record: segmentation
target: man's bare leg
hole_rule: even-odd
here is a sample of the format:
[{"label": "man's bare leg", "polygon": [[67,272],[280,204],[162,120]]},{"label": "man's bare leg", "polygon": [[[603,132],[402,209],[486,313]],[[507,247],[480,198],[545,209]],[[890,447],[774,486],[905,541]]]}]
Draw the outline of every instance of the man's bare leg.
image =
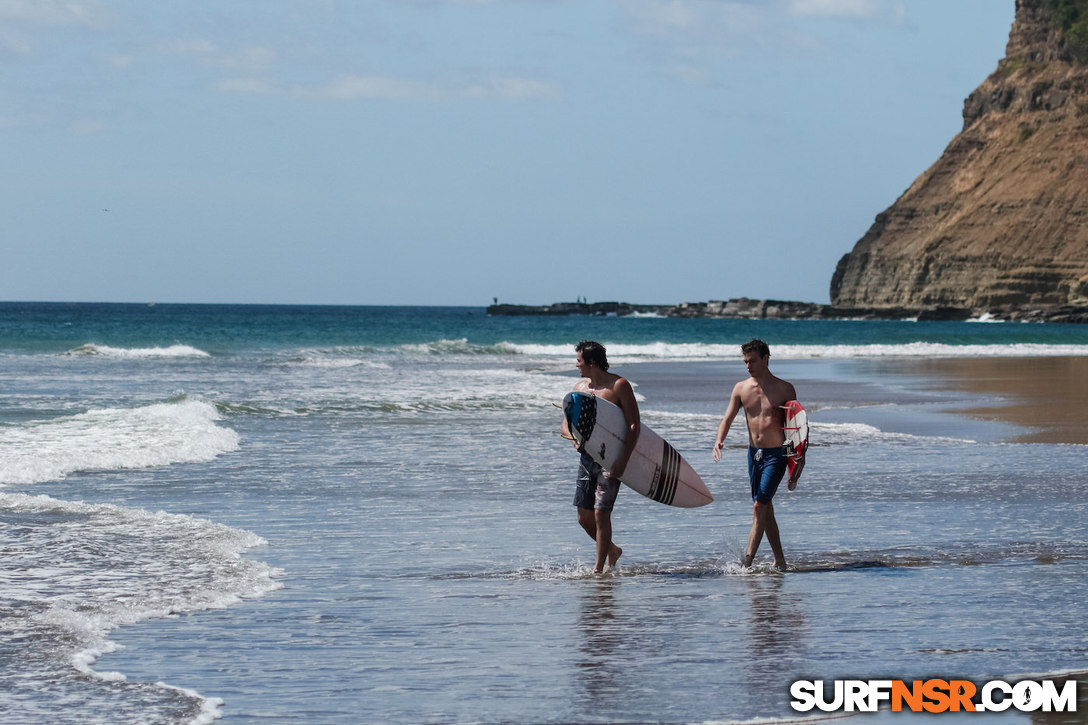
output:
[{"label": "man's bare leg", "polygon": [[753,510],[753,523],[750,532],[746,552],[742,564],[746,568],[751,567],[756,553],[763,537],[764,531],[764,526],[759,514],[759,503],[755,503]]},{"label": "man's bare leg", "polygon": [[770,507],[765,528],[765,533],[774,555],[773,567],[783,571],[787,568],[786,560],[780,538],[779,530],[772,506]]},{"label": "man's bare leg", "polygon": [[597,544],[597,557],[594,572],[601,573],[614,566],[622,554],[622,549],[611,542],[610,511],[597,511],[578,508],[578,519],[579,523],[587,533]]},{"label": "man's bare leg", "polygon": [[749,568],[765,533],[774,555],[773,566],[778,569],[785,570],[786,562],[780,538],[780,533],[774,514],[773,504],[766,504],[756,501],[753,506],[753,524],[750,534],[744,565]]},{"label": "man's bare leg", "polygon": [[596,525],[597,559],[594,571],[598,573],[606,571],[614,566],[622,554],[622,549],[612,542],[611,512],[606,510],[595,510]]},{"label": "man's bare leg", "polygon": [[591,509],[578,508],[578,523],[592,539],[596,540],[597,531],[594,511]]}]

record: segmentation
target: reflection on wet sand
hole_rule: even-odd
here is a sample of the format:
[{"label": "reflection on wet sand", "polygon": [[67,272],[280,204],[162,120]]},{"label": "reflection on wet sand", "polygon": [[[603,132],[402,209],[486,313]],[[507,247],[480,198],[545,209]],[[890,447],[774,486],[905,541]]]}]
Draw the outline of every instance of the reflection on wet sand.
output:
[{"label": "reflection on wet sand", "polygon": [[620,669],[615,666],[617,651],[625,635],[622,627],[617,626],[615,607],[614,587],[618,586],[619,579],[610,577],[598,579],[587,586],[581,597],[581,616],[575,625],[583,635],[579,645],[578,675],[581,681],[584,696],[588,702],[598,702],[600,698],[622,691]]},{"label": "reflection on wet sand", "polygon": [[778,575],[763,576],[758,575],[746,577],[749,596],[749,627],[748,644],[750,665],[747,671],[752,688],[766,689],[766,682],[781,679],[782,673],[794,671],[794,663],[804,661],[806,654],[806,631],[802,600],[799,595],[784,593],[785,577]]}]

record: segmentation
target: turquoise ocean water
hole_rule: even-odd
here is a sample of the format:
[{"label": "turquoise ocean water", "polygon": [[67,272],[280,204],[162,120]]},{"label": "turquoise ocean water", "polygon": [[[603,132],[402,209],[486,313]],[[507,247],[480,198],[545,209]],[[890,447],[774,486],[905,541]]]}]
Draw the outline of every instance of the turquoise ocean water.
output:
[{"label": "turquoise ocean water", "polygon": [[[7,723],[297,723],[453,723],[750,722],[793,718],[788,687],[796,679],[957,677],[976,680],[1088,670],[1088,446],[1012,443],[1018,429],[957,414],[986,400],[910,373],[910,361],[929,358],[1088,356],[1088,327],[1038,324],[488,317],[483,308],[299,307],[0,303],[0,721]],[[593,544],[577,526],[571,501],[577,460],[559,435],[557,403],[575,382],[573,344],[584,337],[604,341],[615,370],[634,381],[645,421],[670,440],[703,476],[717,500],[692,511],[662,506],[624,489],[614,514],[615,538],[625,551],[617,574],[593,576]],[[799,489],[775,498],[791,573],[772,573],[767,550],[753,571],[737,567],[750,523],[742,427],[737,423],[720,464],[709,453],[730,386],[745,375],[738,346],[754,336],[772,345],[772,371],[795,382],[813,421],[811,457]]]}]

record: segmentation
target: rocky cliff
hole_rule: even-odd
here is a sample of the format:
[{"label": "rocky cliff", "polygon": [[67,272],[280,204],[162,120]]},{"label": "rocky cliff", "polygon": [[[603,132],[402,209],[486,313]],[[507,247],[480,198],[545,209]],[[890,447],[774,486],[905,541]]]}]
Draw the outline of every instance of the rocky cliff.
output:
[{"label": "rocky cliff", "polygon": [[841,308],[955,308],[1010,317],[1028,317],[1065,308],[1088,306],[1088,63],[1088,0],[1018,0],[1005,56],[994,71],[964,102],[964,128],[950,143],[942,156],[881,214],[852,251],[840,260],[831,282],[831,305]]}]

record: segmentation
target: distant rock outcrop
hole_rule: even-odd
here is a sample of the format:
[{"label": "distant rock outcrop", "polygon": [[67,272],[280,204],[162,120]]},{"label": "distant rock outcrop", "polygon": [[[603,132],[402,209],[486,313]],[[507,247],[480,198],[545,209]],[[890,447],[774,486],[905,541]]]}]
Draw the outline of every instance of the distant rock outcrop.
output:
[{"label": "distant rock outcrop", "polygon": [[[775,319],[911,319],[937,321],[967,320],[973,314],[965,308],[935,307],[924,309],[891,307],[873,308],[844,308],[808,302],[773,300],[755,300],[747,298],[733,298],[726,301],[687,302],[674,305],[653,305],[618,302],[562,302],[546,305],[493,304],[487,307],[487,314],[497,316],[565,316],[576,315],[625,317],[639,315],[678,318]],[[1088,323],[1088,307],[1063,309],[1024,317],[1040,321]]]},{"label": "distant rock outcrop", "polygon": [[833,308],[954,308],[1011,318],[1052,317],[1065,309],[1088,307],[1088,21],[1088,0],[1018,0],[1005,56],[994,71],[964,102],[964,129],[952,140],[942,156],[885,211],[838,265],[830,284]]},{"label": "distant rock outcrop", "polygon": [[652,315],[660,315],[667,306],[647,304],[633,304],[622,302],[559,302],[548,305],[532,305],[500,304],[496,303],[487,307],[487,314],[499,316],[549,316],[585,315],[594,316],[628,316],[641,314]]}]

